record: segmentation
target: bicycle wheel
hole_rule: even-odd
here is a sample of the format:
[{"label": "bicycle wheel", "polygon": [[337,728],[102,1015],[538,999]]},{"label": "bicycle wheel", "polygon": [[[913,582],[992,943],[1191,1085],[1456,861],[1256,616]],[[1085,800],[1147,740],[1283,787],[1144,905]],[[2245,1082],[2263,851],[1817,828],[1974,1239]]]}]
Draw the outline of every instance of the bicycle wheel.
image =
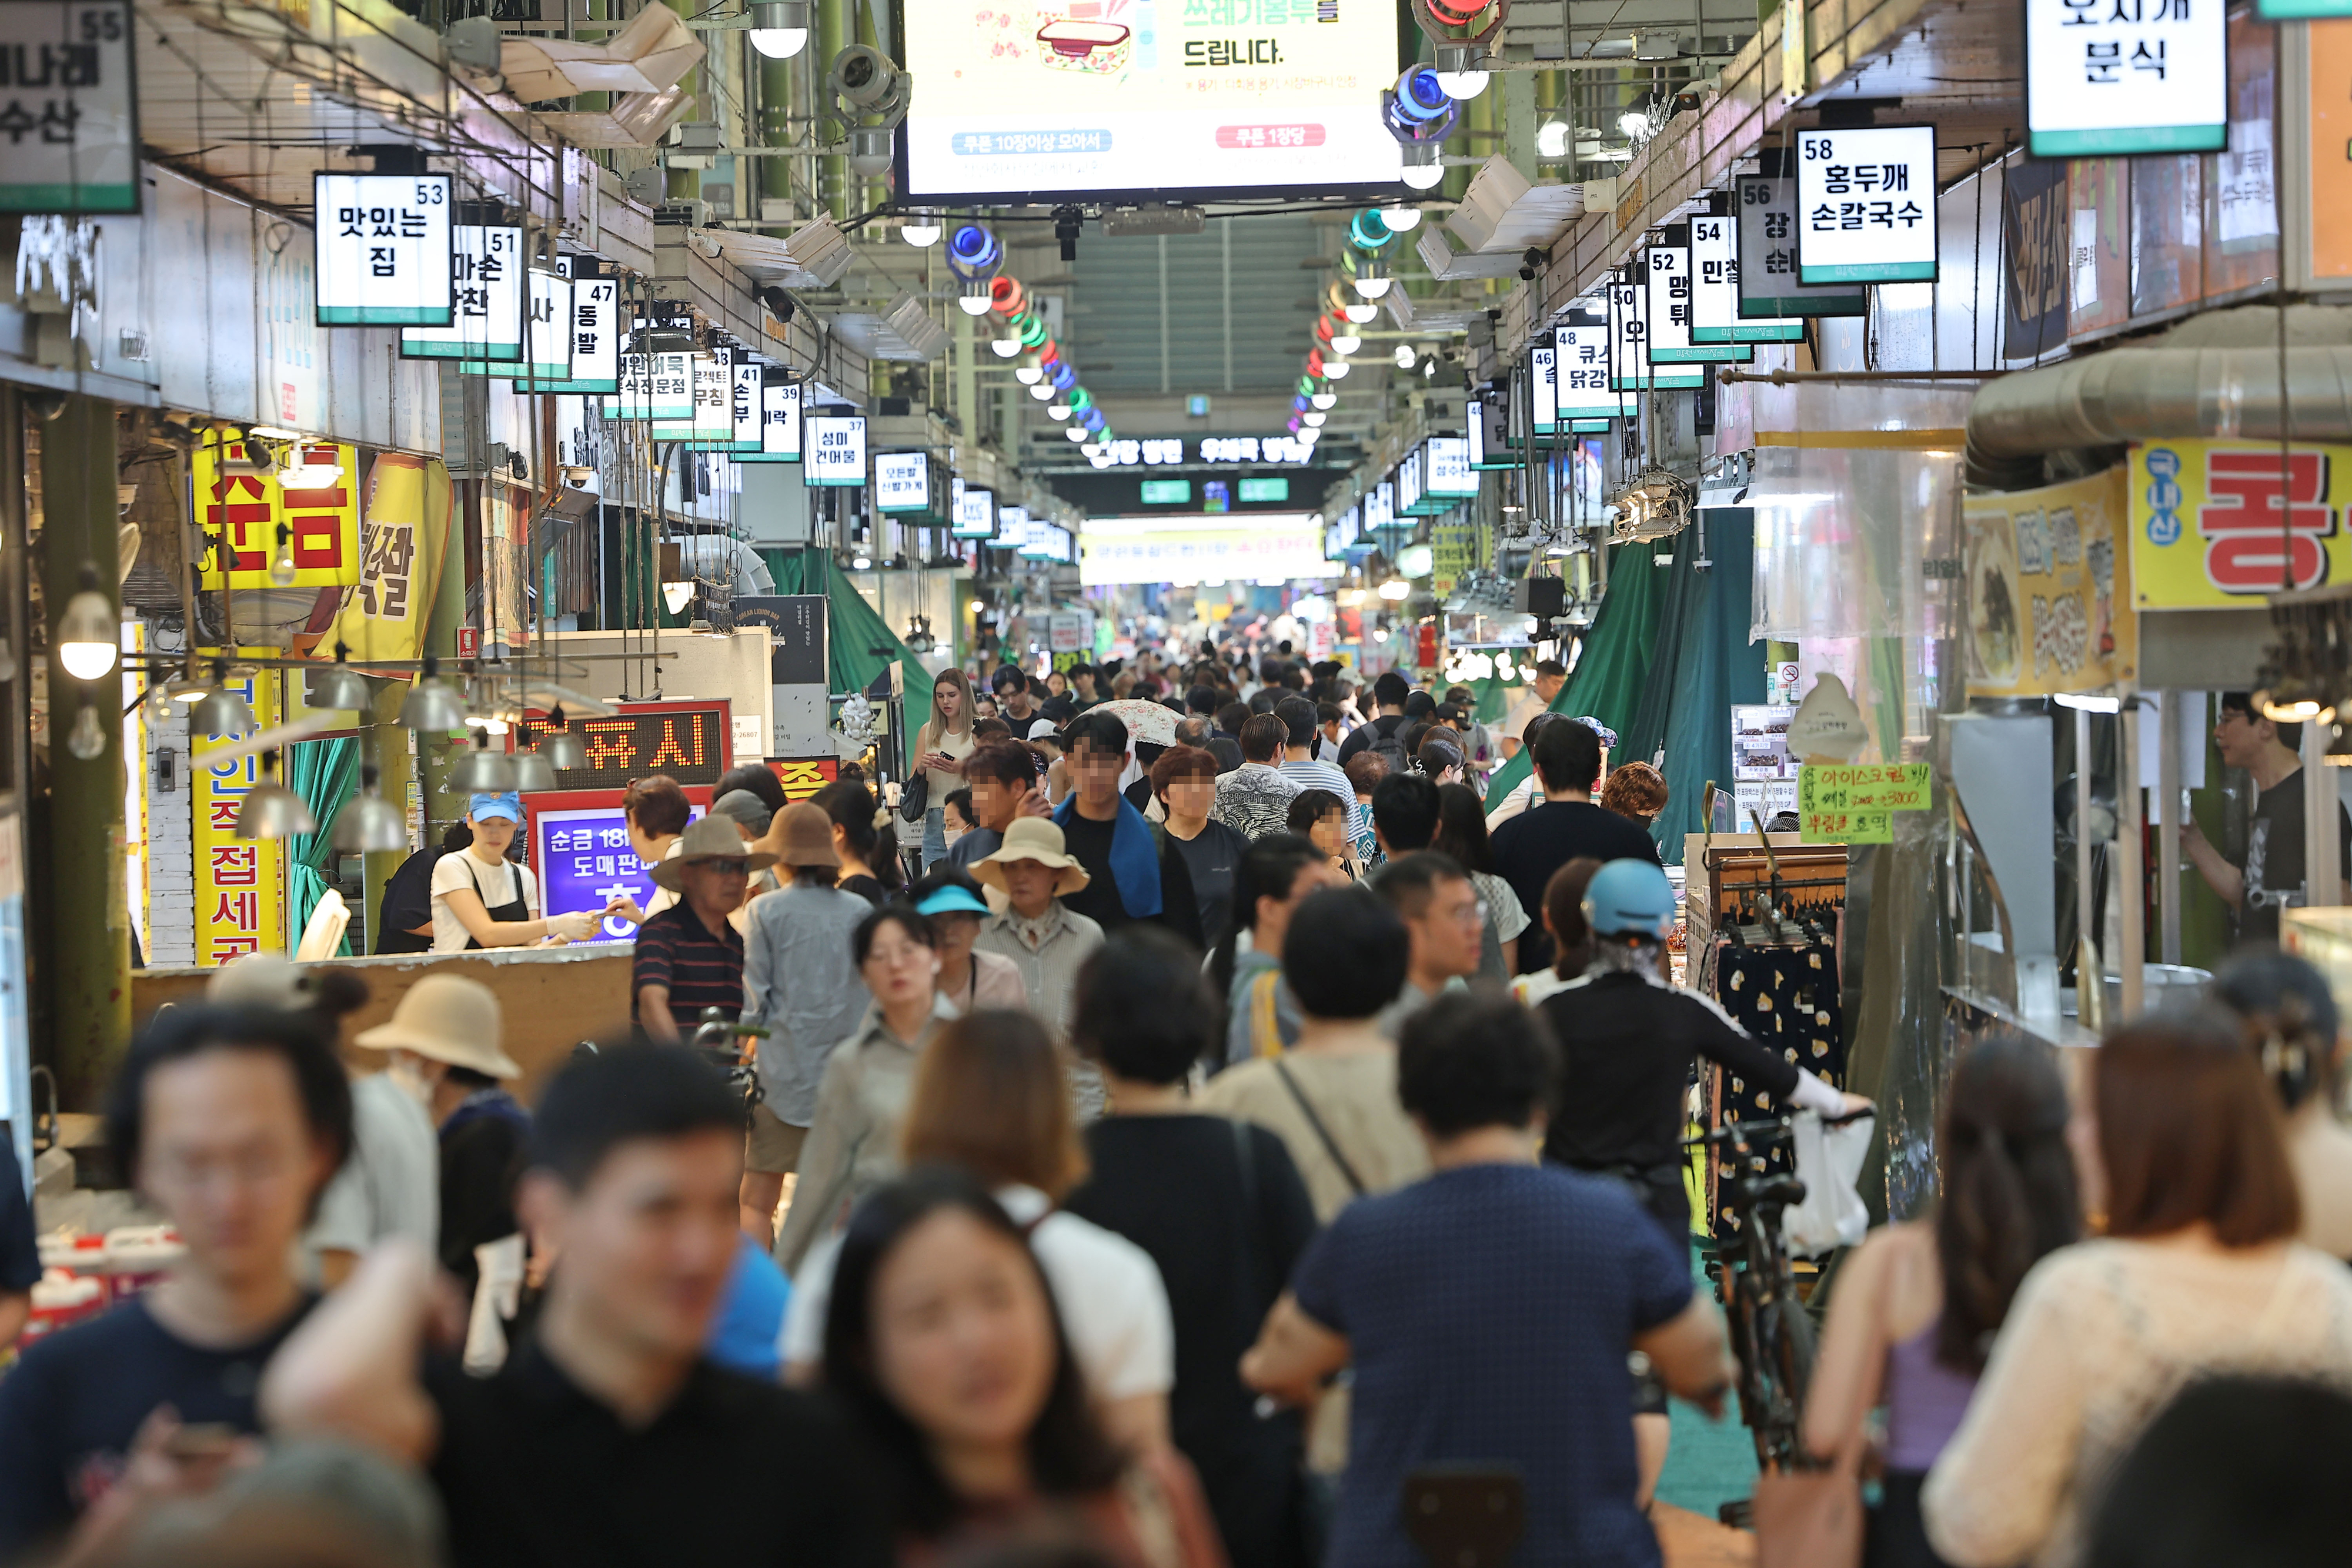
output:
[{"label": "bicycle wheel", "polygon": [[1755,1324],[1755,1362],[1750,1378],[1757,1387],[1757,1406],[1750,1420],[1760,1462],[1780,1469],[1795,1468],[1802,1458],[1800,1428],[1804,1396],[1812,1371],[1815,1345],[1811,1324],[1801,1303],[1786,1297],[1759,1304]]}]

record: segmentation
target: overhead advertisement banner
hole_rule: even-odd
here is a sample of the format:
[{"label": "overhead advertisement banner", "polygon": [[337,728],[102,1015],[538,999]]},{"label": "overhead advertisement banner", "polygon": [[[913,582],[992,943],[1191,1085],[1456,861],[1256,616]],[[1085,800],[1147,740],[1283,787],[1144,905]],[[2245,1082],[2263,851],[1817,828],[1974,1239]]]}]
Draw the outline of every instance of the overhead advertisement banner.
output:
[{"label": "overhead advertisement banner", "polygon": [[1744,319],[1739,310],[1739,218],[1728,214],[1694,217],[1690,223],[1692,281],[1690,337],[1695,345],[1802,340],[1804,327],[1801,318]]},{"label": "overhead advertisement banner", "polygon": [[389,325],[446,327],[452,323],[451,174],[396,175],[320,173],[314,176],[316,321],[319,326]]},{"label": "overhead advertisement banner", "polygon": [[2030,158],[2063,158],[2221,150],[2228,141],[2227,6],[2217,4],[2190,4],[2189,0],[2025,0],[2024,16],[2027,141]]},{"label": "overhead advertisement banner", "polygon": [[1964,562],[1968,584],[1967,687],[1969,696],[2026,696],[2100,690],[2136,677],[2137,619],[2133,604],[2131,551],[2120,549],[2118,533],[2128,525],[2124,468],[2118,467],[2087,478],[2029,491],[1969,497],[1964,511]]},{"label": "overhead advertisement banner", "polygon": [[[303,443],[300,450],[307,462],[339,466],[337,481],[323,487],[289,491],[279,484],[277,468],[267,474],[223,472],[226,465],[244,464],[247,449],[242,442],[200,444],[192,455],[192,476],[199,526],[207,542],[200,580],[206,591],[355,586],[361,580],[358,454],[353,446],[327,443]],[[268,574],[283,526],[297,570],[289,582],[275,583]]]},{"label": "overhead advertisement banner", "polygon": [[901,0],[900,17],[914,98],[901,135],[901,200],[946,201],[1016,193],[1031,203],[1127,193],[1164,201],[1184,194],[1395,186],[1401,176],[1401,149],[1381,125],[1378,92],[1397,76],[1396,17],[1391,10],[1346,0],[1045,0],[1034,5],[972,5],[955,0]]},{"label": "overhead advertisement banner", "polygon": [[331,632],[319,644],[327,653],[341,641],[357,661],[408,662],[418,656],[436,591],[450,525],[453,499],[448,474],[440,463],[404,454],[383,453],[372,462],[362,490],[365,528],[362,567],[355,591],[347,594]]},{"label": "overhead advertisement banner", "polygon": [[2352,506],[2352,445],[2294,444],[2283,459],[2277,442],[2168,440],[2131,446],[2129,459],[2131,584],[2141,608],[2261,607],[2269,593],[2352,581],[2352,532],[2347,532],[2347,508]]},{"label": "overhead advertisement banner", "polygon": [[1253,582],[1295,579],[1328,579],[1340,570],[1325,559],[1320,520],[1314,513],[1254,513],[1244,518],[1214,514],[1157,516],[1146,518],[1089,518],[1078,538],[1080,580],[1083,586],[1157,583]]},{"label": "overhead advertisement banner", "polygon": [[1932,125],[1801,131],[1797,133],[1798,277],[1803,283],[1878,283],[1934,280],[1937,266],[1936,131]]},{"label": "overhead advertisement banner", "polygon": [[1797,242],[1798,211],[1794,179],[1747,176],[1735,181],[1735,197],[1740,221],[1738,229],[1738,310],[1744,322],[1761,319],[1863,316],[1867,314],[1867,290],[1849,285],[1804,286],[1799,279]]}]

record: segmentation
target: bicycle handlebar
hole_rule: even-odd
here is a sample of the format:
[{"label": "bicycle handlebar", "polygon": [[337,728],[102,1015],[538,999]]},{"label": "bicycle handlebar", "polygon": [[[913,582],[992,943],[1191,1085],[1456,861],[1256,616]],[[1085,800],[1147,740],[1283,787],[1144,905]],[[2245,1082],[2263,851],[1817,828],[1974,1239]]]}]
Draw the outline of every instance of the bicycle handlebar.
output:
[{"label": "bicycle handlebar", "polygon": [[[1696,1136],[1681,1140],[1680,1146],[1688,1148],[1735,1142],[1779,1142],[1786,1139],[1793,1130],[1794,1112],[1779,1116],[1751,1121],[1730,1122]],[[1876,1107],[1873,1104],[1863,1110],[1822,1118],[1824,1126],[1845,1125],[1867,1116],[1876,1115]]]}]

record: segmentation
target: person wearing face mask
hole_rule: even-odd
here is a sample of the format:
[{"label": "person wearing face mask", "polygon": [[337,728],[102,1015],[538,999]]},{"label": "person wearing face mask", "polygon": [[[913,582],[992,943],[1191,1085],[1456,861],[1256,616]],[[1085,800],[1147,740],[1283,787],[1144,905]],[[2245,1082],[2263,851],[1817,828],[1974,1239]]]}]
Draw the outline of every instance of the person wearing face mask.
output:
[{"label": "person wearing face mask", "polygon": [[940,965],[938,986],[940,994],[960,1017],[982,1009],[1021,1010],[1027,1006],[1026,991],[1019,967],[1002,954],[977,951],[975,946],[983,922],[992,914],[977,882],[961,870],[943,865],[919,881],[909,892],[917,909],[932,922]]},{"label": "person wearing face mask", "polygon": [[581,911],[541,918],[538,883],[530,868],[509,862],[505,854],[520,825],[522,812],[517,792],[478,793],[470,797],[467,822],[475,836],[466,850],[444,855],[434,866],[432,883],[434,953],[536,945],[553,936],[572,941],[585,940],[609,911]]},{"label": "person wearing face mask", "polygon": [[517,1234],[512,1189],[529,1133],[530,1115],[507,1089],[522,1072],[502,1047],[502,1012],[495,993],[478,981],[455,975],[427,974],[401,997],[389,1021],[360,1033],[355,1044],[390,1054],[385,1077],[403,1090],[437,1132],[438,1227],[432,1242],[443,1266],[470,1294],[478,1276],[478,1249]]},{"label": "person wearing face mask", "polygon": [[950,850],[977,825],[971,788],[965,787],[950,791],[942,802],[942,831],[945,846]]}]

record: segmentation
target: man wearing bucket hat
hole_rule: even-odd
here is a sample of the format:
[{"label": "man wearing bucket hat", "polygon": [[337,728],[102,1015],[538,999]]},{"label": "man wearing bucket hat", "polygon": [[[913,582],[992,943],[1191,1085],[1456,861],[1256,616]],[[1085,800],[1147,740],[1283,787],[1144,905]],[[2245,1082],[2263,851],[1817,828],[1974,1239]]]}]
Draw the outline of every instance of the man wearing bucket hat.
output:
[{"label": "man wearing bucket hat", "polygon": [[696,1028],[705,1009],[719,1008],[730,1021],[743,1011],[744,939],[730,925],[729,915],[742,904],[751,873],[774,863],[774,855],[746,847],[731,818],[706,817],[687,827],[674,853],[652,865],[651,875],[660,888],[678,894],[677,903],[650,916],[640,928],[635,945],[631,981],[634,1021],[656,1043],[677,1044]]},{"label": "man wearing bucket hat", "polygon": [[756,901],[750,909],[743,947],[743,1018],[769,1030],[757,1047],[757,1068],[763,1098],[753,1109],[740,1196],[741,1228],[762,1247],[771,1246],[784,1175],[797,1171],[828,1059],[835,1047],[853,1033],[872,999],[852,956],[853,933],[873,907],[865,898],[836,887],[839,864],[832,821],[824,809],[806,800],[791,803],[776,815],[767,838],[790,873],[790,884]]},{"label": "man wearing bucket hat", "polygon": [[436,1249],[444,1266],[470,1292],[478,1273],[476,1248],[516,1233],[510,1180],[527,1136],[530,1117],[505,1086],[521,1076],[521,1069],[502,1048],[502,1011],[495,993],[478,980],[451,974],[426,974],[400,998],[389,1020],[357,1035],[356,1045],[389,1053],[388,1078],[410,1092],[437,1131],[439,1214]]},{"label": "man wearing bucket hat", "polygon": [[1021,971],[1030,1009],[1063,1039],[1066,1039],[1078,971],[1104,940],[1099,924],[1064,906],[1063,895],[1087,887],[1088,873],[1066,850],[1062,828],[1047,818],[1022,817],[1005,829],[1002,847],[970,868],[976,880],[1008,894],[1010,907],[984,922],[974,948],[1010,958]]}]

